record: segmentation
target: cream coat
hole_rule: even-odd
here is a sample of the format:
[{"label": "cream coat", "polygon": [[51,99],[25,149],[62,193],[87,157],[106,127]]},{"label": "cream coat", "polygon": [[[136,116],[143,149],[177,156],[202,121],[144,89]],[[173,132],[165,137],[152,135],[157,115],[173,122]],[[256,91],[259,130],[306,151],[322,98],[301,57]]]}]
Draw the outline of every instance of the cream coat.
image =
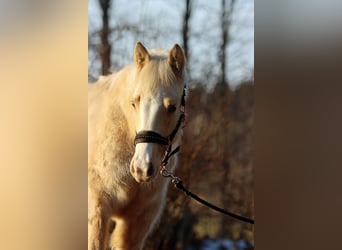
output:
[{"label": "cream coat", "polygon": [[[158,168],[166,147],[157,144],[149,143],[142,143],[134,147],[133,143],[136,132],[143,130],[153,130],[165,136],[173,130],[179,116],[179,105],[182,94],[184,81],[183,72],[185,60],[183,52],[179,46],[175,45],[170,52],[152,50],[148,52],[142,44],[138,43],[135,48],[134,55],[134,62],[117,73],[99,79],[98,82],[89,86],[88,105],[88,249],[95,250],[119,249],[132,250],[141,250],[148,233],[152,230],[162,211],[164,204],[169,181],[158,174]],[[176,167],[177,155],[170,160],[168,167],[172,171]],[[148,163],[154,166],[153,176],[148,176],[145,170]],[[171,114],[166,111],[167,106],[172,104],[177,105],[177,111]],[[180,143],[181,131],[179,131],[174,141],[175,145]],[[113,234],[109,233],[112,221],[116,222]]]}]

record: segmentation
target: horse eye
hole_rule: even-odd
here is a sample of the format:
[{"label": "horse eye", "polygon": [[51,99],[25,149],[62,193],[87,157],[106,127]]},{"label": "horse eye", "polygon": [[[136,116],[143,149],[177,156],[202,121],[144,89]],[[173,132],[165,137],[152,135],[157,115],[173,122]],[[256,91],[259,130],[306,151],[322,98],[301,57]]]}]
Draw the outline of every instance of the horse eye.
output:
[{"label": "horse eye", "polygon": [[134,101],[132,101],[131,104],[134,109],[136,108]]},{"label": "horse eye", "polygon": [[169,105],[167,108],[167,112],[172,113],[176,111],[176,106],[174,105]]},{"label": "horse eye", "polygon": [[139,96],[135,97],[135,98],[131,100],[131,104],[134,109],[136,109],[136,104],[139,104],[140,102],[140,96]]}]

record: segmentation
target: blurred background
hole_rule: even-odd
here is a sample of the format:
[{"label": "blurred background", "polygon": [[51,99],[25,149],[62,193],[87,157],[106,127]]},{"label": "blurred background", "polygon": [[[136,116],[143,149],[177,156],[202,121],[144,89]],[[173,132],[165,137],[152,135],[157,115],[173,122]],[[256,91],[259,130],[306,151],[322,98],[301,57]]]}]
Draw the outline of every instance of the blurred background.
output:
[{"label": "blurred background", "polygon": [[[230,64],[238,62],[245,56],[233,56],[230,51],[232,42],[228,43],[226,90],[231,99],[219,98],[215,91],[220,73],[208,70],[212,78],[198,77],[191,72],[189,101],[187,105],[188,121],[182,153],[182,164],[177,173],[191,189],[211,201],[241,213],[251,205],[239,205],[231,193],[240,194],[248,204],[258,201],[249,214],[257,219],[254,234],[254,242],[258,249],[266,250],[339,249],[342,217],[341,180],[342,118],[341,114],[342,22],[342,3],[337,0],[317,1],[303,0],[299,1],[257,1],[255,11],[255,41],[256,89],[248,78],[242,86],[238,80],[231,79]],[[0,222],[0,249],[87,249],[87,93],[86,77],[90,61],[87,57],[90,22],[97,22],[101,28],[102,17],[98,2],[94,1],[95,8],[91,8],[91,2],[59,0],[2,0],[0,4],[0,115]],[[251,229],[230,219],[225,223],[223,217],[190,201],[170,186],[169,203],[159,226],[148,242],[147,249],[173,249],[165,244],[172,242],[180,248],[201,243],[203,249],[218,248],[219,242],[212,239],[246,239]],[[192,36],[196,28],[204,38],[215,31],[207,28],[220,18],[220,1],[207,1],[210,6],[200,7],[198,0],[193,2],[189,33],[190,68],[194,63],[195,49],[200,48],[204,51],[201,70],[213,65],[219,70],[218,48],[213,45],[221,40],[221,33],[211,36],[206,50],[200,39]],[[168,13],[180,13],[172,21],[173,32],[160,29],[168,39],[148,40],[136,37],[150,47],[170,48],[176,41],[183,45],[181,32],[186,1],[140,1],[151,6],[144,15],[158,17],[148,25],[164,27]],[[239,124],[246,124],[247,116],[254,125],[253,161],[254,175],[248,175],[248,165],[243,160],[249,149],[242,145],[252,139],[250,132],[246,133]],[[223,128],[228,119],[231,129],[224,133],[211,130],[210,144],[196,144],[206,139],[209,133],[205,128]],[[220,100],[226,109],[225,120],[216,120],[221,109],[214,107]],[[241,108],[252,103],[241,97],[254,91],[254,109]],[[134,8],[126,16],[139,18],[141,8]],[[215,142],[222,137],[228,138],[225,149]],[[235,20],[233,15],[229,35],[233,41]],[[228,201],[223,205],[222,187],[226,189]],[[110,7],[113,14],[119,7],[116,0]],[[214,162],[225,161],[226,172]],[[125,15],[111,14],[117,20],[125,20]],[[228,173],[230,178],[224,185],[222,173]],[[158,4],[164,4],[164,12],[156,12]],[[130,6],[137,1],[126,1],[119,6]],[[244,20],[253,19],[253,12],[246,13]],[[199,25],[194,22],[195,14],[203,20]],[[97,70],[89,71],[96,77],[101,69],[100,63]],[[88,18],[93,10],[100,18]],[[241,185],[252,176],[254,181],[249,184]],[[132,53],[129,48],[123,52],[128,58]],[[238,15],[238,4],[237,0],[233,11]],[[237,34],[243,34],[244,26],[240,26]],[[112,58],[111,69],[119,61]],[[132,48],[136,41],[126,42]],[[243,241],[234,240],[234,244],[244,244]],[[152,30],[146,30],[144,36],[149,35]],[[111,46],[120,45],[112,41]],[[249,1],[241,1],[242,6]],[[194,123],[199,127],[189,127]],[[241,62],[242,67],[249,65]]]},{"label": "blurred background", "polygon": [[[140,41],[148,48],[164,48],[169,49],[178,42],[183,48],[188,60],[187,70],[189,95],[186,106],[187,118],[182,147],[180,153],[180,162],[176,173],[192,191],[216,205],[245,216],[254,217],[254,182],[252,157],[253,151],[253,133],[252,135],[254,95],[254,0],[219,0],[211,1],[197,0],[172,1],[112,0],[88,0],[88,77],[90,82],[94,82],[100,75],[105,75],[118,70],[132,61],[133,51],[136,42]],[[156,229],[146,242],[145,250],[168,249],[192,250],[203,249],[254,249],[253,227],[220,214],[191,200],[178,190],[170,186],[165,211]]]},{"label": "blurred background", "polygon": [[215,0],[210,2],[203,0],[163,1],[165,0],[151,1],[134,0],[129,2],[122,0],[88,0],[88,66],[90,75],[96,77],[100,74],[107,74],[109,70],[115,71],[132,61],[132,52],[136,42],[141,41],[147,48],[170,48],[176,43],[182,45],[188,60],[188,73],[192,81],[199,82],[207,87],[211,88],[219,81],[229,83],[229,87],[235,87],[243,81],[252,81],[254,73],[254,0]]}]

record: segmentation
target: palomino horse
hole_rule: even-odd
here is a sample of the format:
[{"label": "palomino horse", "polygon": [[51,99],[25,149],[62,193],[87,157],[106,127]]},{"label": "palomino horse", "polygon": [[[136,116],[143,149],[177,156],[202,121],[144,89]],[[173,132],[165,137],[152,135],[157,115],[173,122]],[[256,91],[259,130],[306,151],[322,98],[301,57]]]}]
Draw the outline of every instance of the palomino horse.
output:
[{"label": "palomino horse", "polygon": [[[88,111],[88,206],[88,249],[105,250],[109,248],[114,249],[137,250],[142,249],[145,239],[160,216],[165,202],[168,180],[158,173],[165,151],[171,144],[173,149],[180,145],[181,133],[180,124],[183,116],[184,100],[184,71],[185,59],[182,49],[177,44],[169,51],[154,50],[148,51],[141,43],[137,43],[134,50],[134,62],[116,73],[106,77],[102,76],[97,83],[89,86]],[[168,170],[174,170],[177,160],[177,155],[169,159]],[[115,228],[110,236],[109,227],[112,219],[115,223]]]}]

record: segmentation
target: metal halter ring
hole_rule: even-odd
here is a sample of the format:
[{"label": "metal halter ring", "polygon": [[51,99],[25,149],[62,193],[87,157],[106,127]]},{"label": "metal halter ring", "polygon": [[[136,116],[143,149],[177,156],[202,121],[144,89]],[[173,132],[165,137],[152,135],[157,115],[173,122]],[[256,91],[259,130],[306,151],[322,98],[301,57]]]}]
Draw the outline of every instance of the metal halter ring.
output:
[{"label": "metal halter ring", "polygon": [[173,184],[175,184],[175,185],[179,183],[182,180],[178,177],[173,175],[169,170],[164,167],[166,166],[163,166],[160,171],[160,173],[163,177],[168,178],[170,178]]}]

